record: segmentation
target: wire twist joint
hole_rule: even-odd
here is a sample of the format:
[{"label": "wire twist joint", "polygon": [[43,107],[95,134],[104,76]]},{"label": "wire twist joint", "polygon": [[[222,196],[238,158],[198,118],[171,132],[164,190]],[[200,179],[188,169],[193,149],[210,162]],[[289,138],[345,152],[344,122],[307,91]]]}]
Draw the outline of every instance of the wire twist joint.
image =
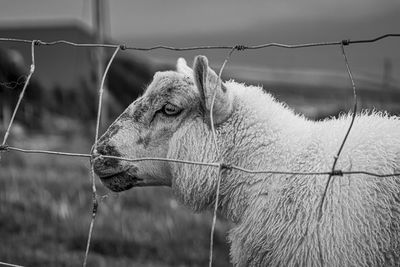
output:
[{"label": "wire twist joint", "polygon": [[236,45],[234,48],[235,50],[242,51],[247,49],[248,47],[244,45]]},{"label": "wire twist joint", "polygon": [[33,40],[33,44],[36,46],[38,46],[43,44],[45,43],[40,40]]},{"label": "wire twist joint", "polygon": [[232,165],[230,164],[224,163],[220,163],[220,170],[226,169],[227,170],[231,170],[232,169]]},{"label": "wire twist joint", "polygon": [[5,144],[1,145],[0,146],[0,152],[4,152],[2,151],[6,152],[9,151],[9,146]]},{"label": "wire twist joint", "polygon": [[349,39],[345,39],[341,41],[341,44],[344,46],[348,46],[350,44],[351,40]]},{"label": "wire twist joint", "polygon": [[343,176],[343,171],[341,170],[333,170],[331,173],[332,176]]}]

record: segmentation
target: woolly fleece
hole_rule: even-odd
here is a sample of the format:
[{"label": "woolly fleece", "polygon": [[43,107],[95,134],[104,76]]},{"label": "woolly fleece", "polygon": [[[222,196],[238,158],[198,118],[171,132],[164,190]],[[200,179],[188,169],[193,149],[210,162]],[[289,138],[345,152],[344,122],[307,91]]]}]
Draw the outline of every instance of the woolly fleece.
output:
[{"label": "woolly fleece", "polygon": [[[259,87],[249,86],[231,81],[218,85],[215,72],[210,69],[206,58],[198,56],[192,70],[182,58],[178,62],[178,72],[158,72],[143,97],[131,105],[113,125],[113,133],[107,132],[99,146],[112,146],[119,155],[130,157],[151,156],[206,162],[220,162],[237,165],[248,169],[302,172],[321,172],[330,171],[336,153],[350,123],[351,115],[344,115],[339,118],[315,122],[297,114]],[[236,266],[321,266],[321,256],[324,266],[400,266],[400,177],[378,178],[362,174],[334,176],[330,184],[323,207],[322,217],[318,227],[318,209],[328,176],[304,175],[249,174],[237,170],[225,169],[221,172],[220,211],[235,224],[229,233],[232,263]],[[335,169],[345,171],[365,171],[383,174],[400,173],[400,118],[377,112],[365,112],[356,116],[354,124]],[[197,212],[213,206],[219,168],[177,163],[119,162],[113,165],[113,171],[102,161],[95,166],[97,173],[114,172],[128,169],[131,176],[140,177],[141,183],[127,182],[120,177],[111,181],[104,179],[104,183],[115,191],[126,190],[133,186],[159,183],[170,185],[179,200]],[[220,156],[212,140],[209,117],[210,99],[215,88],[217,92],[215,108],[217,139]],[[163,98],[184,110],[174,117],[163,115],[153,115],[163,106],[153,103],[164,103]],[[147,148],[137,140],[146,138]],[[140,116],[136,120],[131,118],[141,110]]]}]

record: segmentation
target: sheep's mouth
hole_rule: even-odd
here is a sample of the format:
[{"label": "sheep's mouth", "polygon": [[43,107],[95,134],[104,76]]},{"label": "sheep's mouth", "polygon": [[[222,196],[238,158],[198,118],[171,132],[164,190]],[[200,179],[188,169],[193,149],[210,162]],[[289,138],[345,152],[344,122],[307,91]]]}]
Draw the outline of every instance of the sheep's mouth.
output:
[{"label": "sheep's mouth", "polygon": [[122,172],[118,172],[111,174],[101,176],[101,174],[99,177],[104,185],[111,190],[115,192],[119,192],[127,190],[133,187],[136,187],[143,186],[143,179],[137,177],[137,176],[133,175],[127,171],[120,171]]},{"label": "sheep's mouth", "polygon": [[124,174],[127,171],[122,171],[120,172],[119,172],[107,175],[101,176],[103,175],[99,175],[99,178],[104,181],[105,180],[107,180],[112,179]]}]

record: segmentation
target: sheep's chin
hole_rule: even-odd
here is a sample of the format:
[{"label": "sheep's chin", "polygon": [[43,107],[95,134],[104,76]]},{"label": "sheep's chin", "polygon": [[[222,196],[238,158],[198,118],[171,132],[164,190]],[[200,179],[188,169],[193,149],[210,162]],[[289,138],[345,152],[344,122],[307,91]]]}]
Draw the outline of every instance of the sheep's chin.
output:
[{"label": "sheep's chin", "polygon": [[133,187],[144,186],[143,181],[143,180],[126,172],[120,172],[115,174],[101,177],[100,178],[102,182],[106,187],[115,192],[119,192],[127,190]]},{"label": "sheep's chin", "polygon": [[128,190],[134,187],[160,186],[170,186],[172,185],[166,181],[168,180],[159,180],[148,178],[143,179],[136,176],[128,172],[121,172],[116,174],[100,177],[102,182],[106,187],[115,192],[120,192]]}]

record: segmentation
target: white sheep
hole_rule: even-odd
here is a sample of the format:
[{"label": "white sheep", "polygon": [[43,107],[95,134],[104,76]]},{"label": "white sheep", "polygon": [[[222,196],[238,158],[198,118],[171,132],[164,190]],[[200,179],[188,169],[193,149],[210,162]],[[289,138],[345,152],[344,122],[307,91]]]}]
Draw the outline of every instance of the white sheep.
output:
[{"label": "white sheep", "polygon": [[[177,71],[158,72],[142,97],[130,105],[101,138],[97,150],[100,154],[132,158],[155,157],[231,164],[254,170],[264,169],[299,172],[326,172],[332,168],[333,159],[342,141],[350,122],[350,114],[340,118],[315,122],[298,115],[258,87],[248,86],[231,81],[219,84],[217,75],[208,65],[207,57],[197,56],[192,70],[182,58],[178,60]],[[400,177],[379,178],[362,174],[334,176],[330,184],[322,210],[322,218],[318,219],[319,206],[328,176],[305,175],[250,174],[238,170],[225,168],[221,172],[220,211],[236,225],[229,233],[232,263],[237,266],[400,266]],[[214,202],[219,169],[211,166],[157,161],[130,162],[122,160],[99,157],[94,162],[95,170],[104,184],[114,191],[126,190],[134,186],[161,185],[172,186],[174,193],[186,205],[198,211],[211,207]],[[360,170],[382,174],[400,173],[400,121],[398,117],[373,112],[357,115],[354,125],[335,168],[343,171],[356,171]],[[209,112],[214,90],[217,90],[213,115],[219,152],[212,139]]]}]

